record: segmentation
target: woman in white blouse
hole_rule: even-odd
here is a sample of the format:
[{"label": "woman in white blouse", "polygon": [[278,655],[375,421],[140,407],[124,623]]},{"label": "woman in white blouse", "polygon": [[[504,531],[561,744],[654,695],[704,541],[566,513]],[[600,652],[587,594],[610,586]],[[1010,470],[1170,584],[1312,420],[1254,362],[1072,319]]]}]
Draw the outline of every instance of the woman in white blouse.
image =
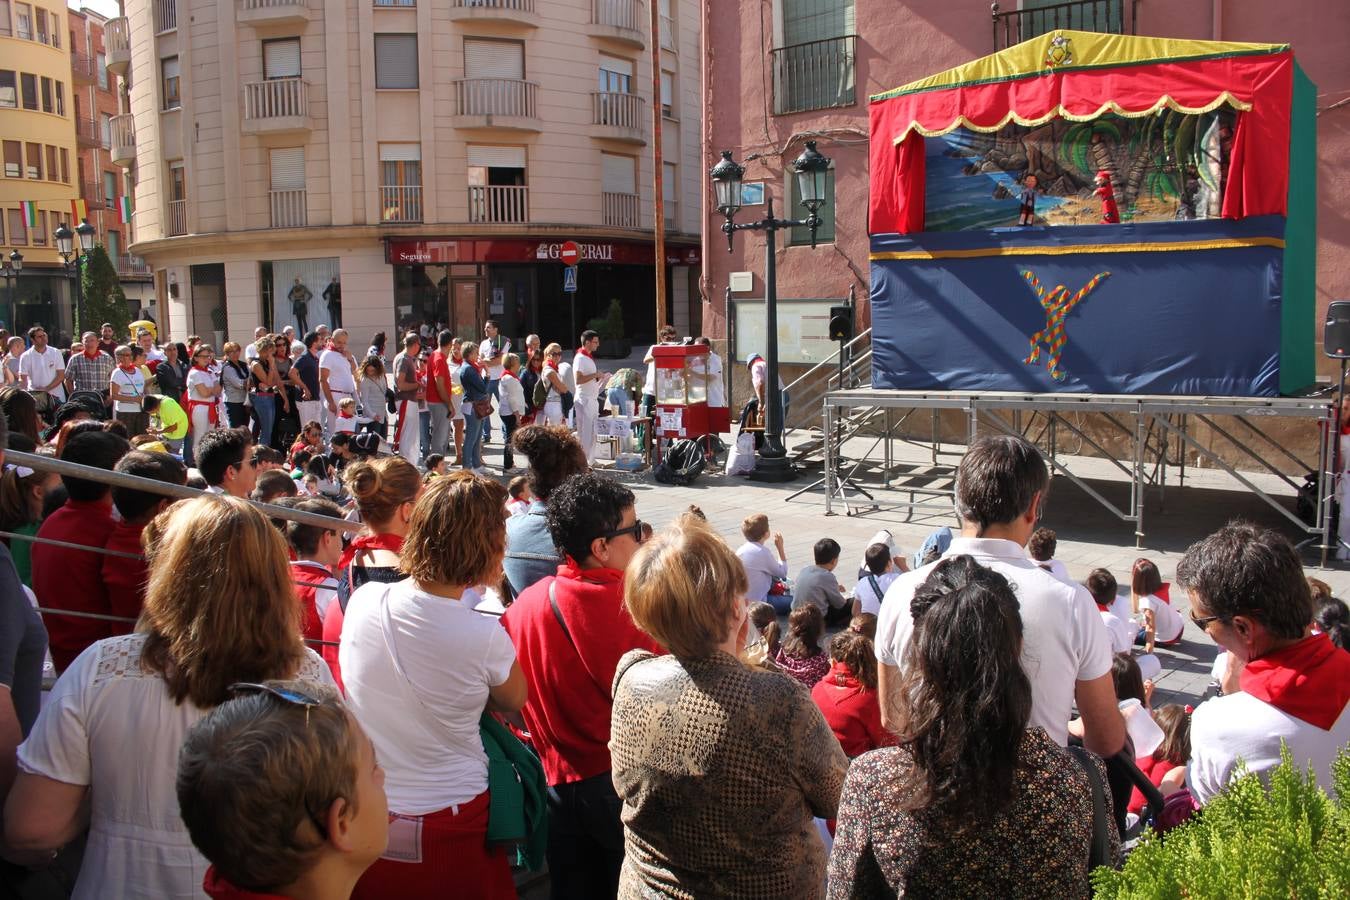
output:
[{"label": "woman in white blouse", "polygon": [[87,828],[89,836],[73,898],[199,898],[208,863],[193,847],[179,814],[174,782],[178,753],[188,728],[229,697],[232,683],[304,678],[333,684],[326,665],[301,642],[300,609],[291,586],[285,545],[278,529],[243,500],[214,495],[180,503],[151,525],[162,536],[149,563],[149,579],[140,632],[99,641],[87,648],[61,676],[27,740],[18,749],[19,772],[4,809],[5,843],[13,861],[31,864],[49,857]]}]

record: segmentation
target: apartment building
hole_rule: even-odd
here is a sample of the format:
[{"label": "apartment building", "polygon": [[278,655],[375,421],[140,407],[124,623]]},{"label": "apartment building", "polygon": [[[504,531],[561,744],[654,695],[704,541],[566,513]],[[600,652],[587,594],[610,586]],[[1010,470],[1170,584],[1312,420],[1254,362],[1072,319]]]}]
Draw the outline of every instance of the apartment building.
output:
[{"label": "apartment building", "polygon": [[[774,199],[776,212],[805,217],[786,169],[810,138],[833,162],[832,197],[821,214],[820,246],[811,250],[805,228],[778,237],[777,284],[781,312],[815,332],[779,350],[785,363],[807,363],[798,351],[809,344],[828,352],[833,346],[819,338],[829,317],[818,313],[829,304],[784,302],[840,300],[855,291],[859,329],[868,327],[869,245],[867,230],[868,172],[868,96],[931,75],[1059,27],[1190,39],[1290,43],[1306,73],[1318,87],[1318,315],[1330,300],[1350,297],[1350,217],[1350,178],[1345,177],[1345,161],[1350,155],[1350,61],[1344,43],[1350,32],[1350,4],[1325,0],[1300,4],[1297,17],[1283,5],[1254,0],[1153,4],[1127,0],[1007,0],[995,4],[941,0],[737,0],[710,6],[704,74],[707,79],[705,166],[711,166],[720,150],[731,149],[746,167],[745,182],[757,184],[738,220],[762,217],[764,206],[749,202],[763,191]],[[718,230],[724,221],[709,199],[705,206],[704,333],[726,341],[731,335],[738,361],[763,348],[753,342],[763,328],[764,236],[739,232],[730,255]],[[793,318],[814,307],[814,320]]]},{"label": "apartment building", "polygon": [[[125,0],[130,49],[130,112],[110,121],[114,158],[127,165],[134,188],[135,251],[151,265],[171,333],[248,339],[259,322],[277,328],[297,323],[297,299],[306,298],[307,325],[331,321],[323,294],[335,282],[340,288],[342,322],[363,346],[373,333],[448,325],[462,335],[479,335],[487,317],[512,337],[534,332],[571,346],[585,323],[619,299],[629,336],[641,339],[655,331],[655,265],[666,267],[671,317],[686,330],[697,329],[700,265],[700,5],[692,0],[658,0],[660,71],[653,77],[648,6],[636,0],[236,0],[231,5],[191,0]],[[654,253],[654,104],[659,114],[666,238],[662,254]],[[577,242],[581,257],[576,293],[565,292],[561,245]]]},{"label": "apartment building", "polygon": [[76,144],[72,102],[71,65],[67,42],[67,10],[62,0],[0,0],[0,148],[3,154],[3,169],[0,173],[0,291],[0,322],[13,333],[39,323],[54,331],[70,334],[73,285],[57,254],[53,235],[60,223],[69,223],[78,188],[75,183]]}]

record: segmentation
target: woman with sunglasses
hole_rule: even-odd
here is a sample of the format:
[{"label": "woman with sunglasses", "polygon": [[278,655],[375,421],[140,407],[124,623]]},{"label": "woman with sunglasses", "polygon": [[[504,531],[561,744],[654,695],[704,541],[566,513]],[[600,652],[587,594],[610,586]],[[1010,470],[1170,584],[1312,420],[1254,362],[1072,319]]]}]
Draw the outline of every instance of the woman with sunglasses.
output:
[{"label": "woman with sunglasses", "polygon": [[212,346],[201,344],[193,351],[192,366],[187,375],[185,389],[187,395],[194,459],[202,437],[208,432],[220,425],[219,414],[222,390],[220,375],[213,365],[214,355]]},{"label": "woman with sunglasses", "polygon": [[562,425],[564,420],[563,397],[570,390],[560,374],[561,361],[563,354],[561,346],[556,343],[552,343],[544,349],[544,363],[540,378],[548,385],[546,398],[542,410],[543,424],[552,425]]},{"label": "woman with sunglasses", "polygon": [[326,665],[302,643],[299,608],[291,583],[284,541],[275,526],[245,502],[225,495],[182,501],[156,520],[159,541],[151,557],[141,632],[95,642],[62,675],[18,756],[20,773],[7,800],[4,817],[6,851],[14,862],[43,863],[87,829],[90,835],[72,897],[80,900],[111,895],[183,899],[200,896],[208,862],[193,847],[179,813],[174,774],[186,732],[211,709],[229,699],[231,684],[296,678],[332,683]]}]

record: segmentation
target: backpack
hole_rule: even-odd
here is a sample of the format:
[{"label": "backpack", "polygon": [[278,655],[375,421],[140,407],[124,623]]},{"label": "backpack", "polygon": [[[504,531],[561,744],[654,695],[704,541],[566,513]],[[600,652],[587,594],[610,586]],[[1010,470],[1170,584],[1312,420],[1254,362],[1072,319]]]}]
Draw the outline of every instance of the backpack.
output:
[{"label": "backpack", "polygon": [[686,438],[673,442],[661,462],[654,468],[653,475],[658,482],[681,486],[691,484],[704,469],[706,464],[702,449],[696,441]]},{"label": "backpack", "polygon": [[541,376],[534,386],[531,398],[533,408],[542,408],[546,403],[549,390],[549,383]]}]

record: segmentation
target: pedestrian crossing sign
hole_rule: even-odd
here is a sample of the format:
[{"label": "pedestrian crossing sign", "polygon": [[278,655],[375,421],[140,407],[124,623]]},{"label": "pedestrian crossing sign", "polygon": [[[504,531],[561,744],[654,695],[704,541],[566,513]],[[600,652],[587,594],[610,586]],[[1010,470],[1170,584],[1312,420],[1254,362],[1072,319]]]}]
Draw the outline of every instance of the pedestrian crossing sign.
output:
[{"label": "pedestrian crossing sign", "polygon": [[577,266],[569,266],[564,268],[564,274],[563,291],[569,293],[575,293],[577,290]]}]

